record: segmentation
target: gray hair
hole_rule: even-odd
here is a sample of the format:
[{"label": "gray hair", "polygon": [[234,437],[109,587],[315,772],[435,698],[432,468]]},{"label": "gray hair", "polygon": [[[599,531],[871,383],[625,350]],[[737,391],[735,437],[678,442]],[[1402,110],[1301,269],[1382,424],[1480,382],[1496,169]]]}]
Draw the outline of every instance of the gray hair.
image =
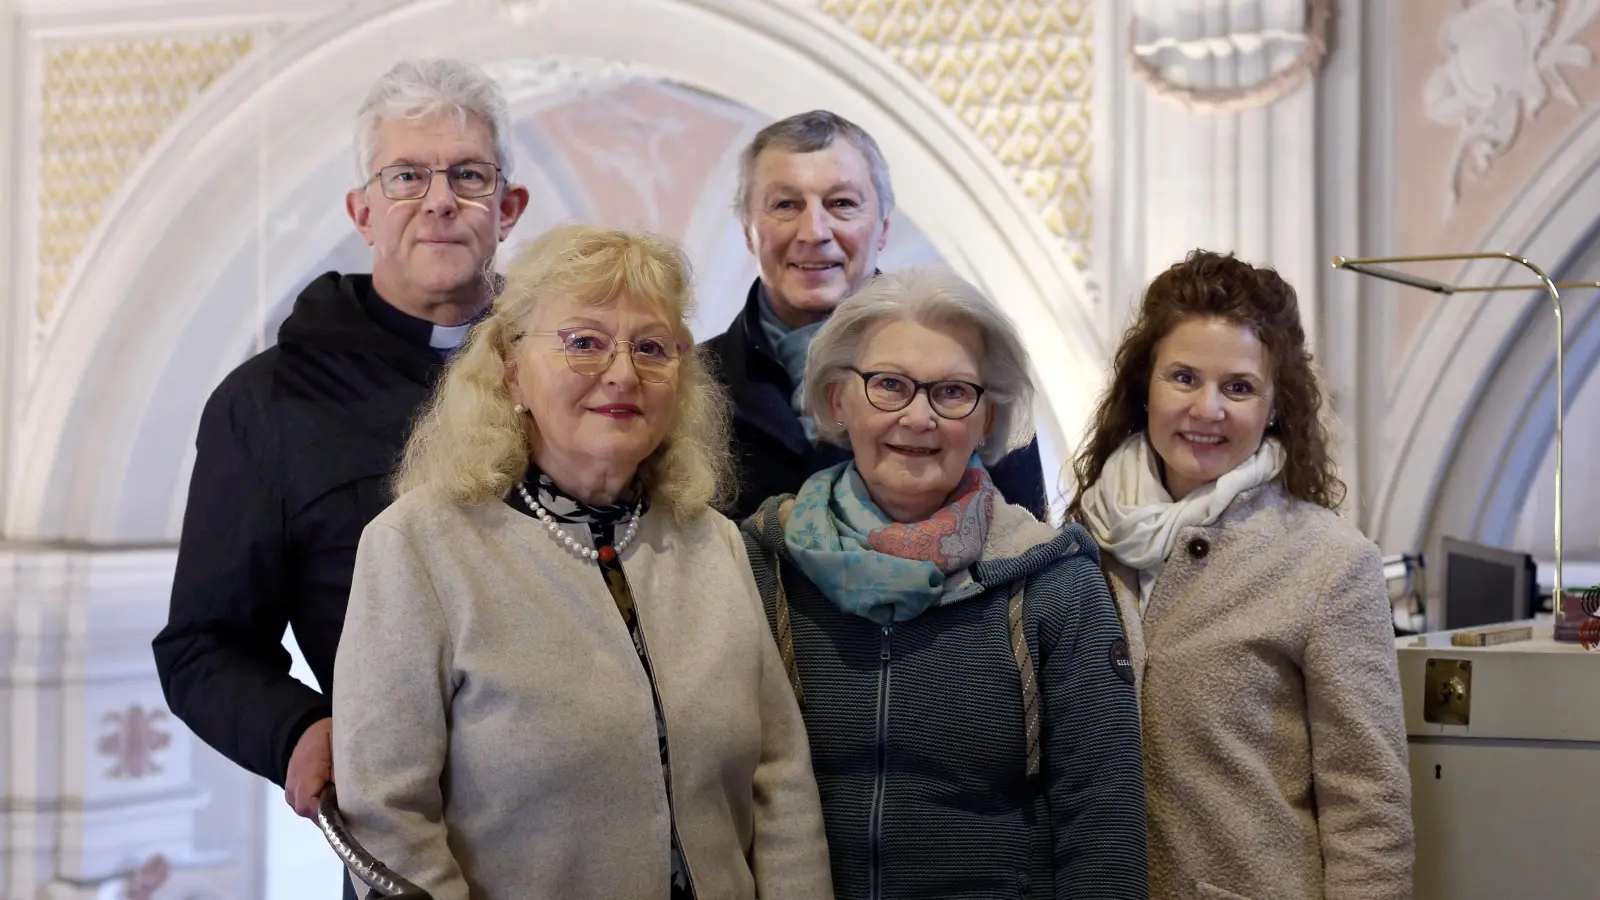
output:
[{"label": "gray hair", "polygon": [[818,152],[829,148],[836,139],[843,138],[862,153],[869,165],[870,177],[879,206],[879,216],[887,217],[895,209],[895,199],[887,163],[875,140],[861,127],[831,111],[814,110],[786,118],[768,125],[758,132],[741,154],[739,166],[739,182],[734,203],[735,210],[743,224],[750,222],[749,204],[756,162],[764,151],[774,149],[795,154]]},{"label": "gray hair", "polygon": [[356,163],[362,184],[372,176],[377,130],[382,120],[418,119],[441,113],[454,113],[464,127],[470,115],[476,117],[489,127],[498,164],[506,181],[512,176],[513,158],[509,141],[510,130],[508,105],[498,84],[481,69],[473,64],[453,59],[402,60],[378,80],[360,107],[356,135]]},{"label": "gray hair", "polygon": [[829,405],[829,386],[847,380],[860,381],[853,371],[863,342],[876,326],[893,321],[912,321],[933,327],[971,326],[980,334],[983,346],[978,371],[994,414],[993,427],[979,455],[986,465],[994,465],[1012,451],[1028,444],[1034,437],[1032,410],[1035,392],[1027,353],[1014,323],[974,286],[943,266],[930,266],[877,275],[868,285],[840,304],[813,338],[808,349],[803,407],[815,422],[819,438],[849,448],[847,431],[836,422]]}]

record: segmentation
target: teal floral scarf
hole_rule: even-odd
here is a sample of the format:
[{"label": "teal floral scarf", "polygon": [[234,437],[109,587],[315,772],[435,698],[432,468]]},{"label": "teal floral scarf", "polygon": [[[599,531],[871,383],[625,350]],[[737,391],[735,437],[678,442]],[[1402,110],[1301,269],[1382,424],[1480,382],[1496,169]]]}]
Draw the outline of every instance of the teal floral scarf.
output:
[{"label": "teal floral scarf", "polygon": [[881,625],[912,619],[932,606],[957,600],[981,591],[966,570],[980,559],[987,537],[996,489],[976,454],[944,506],[922,523],[893,523],[871,499],[853,461],[822,470],[808,479],[796,495],[785,529],[785,543],[800,570],[843,611],[869,619]]}]

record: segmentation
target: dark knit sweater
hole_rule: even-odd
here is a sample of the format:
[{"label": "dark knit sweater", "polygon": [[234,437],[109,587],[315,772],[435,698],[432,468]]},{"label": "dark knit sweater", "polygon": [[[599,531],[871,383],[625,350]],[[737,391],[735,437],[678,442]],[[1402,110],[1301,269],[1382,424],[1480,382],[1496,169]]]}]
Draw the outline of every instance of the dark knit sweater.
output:
[{"label": "dark knit sweater", "polygon": [[[972,571],[986,592],[886,628],[838,609],[796,568],[782,540],[783,497],[770,499],[742,528],[755,577],[780,645],[790,636],[825,819],[837,900],[1016,900],[1022,898],[1145,900],[1148,896],[1144,780],[1138,709],[1128,667],[1122,627],[1098,563],[1098,548],[1079,525],[1058,534],[1018,507],[997,503],[984,558]],[[1042,772],[1028,777],[1022,680],[1007,613],[1016,580],[1025,581],[1022,624],[1042,703]],[[790,635],[780,635],[776,600],[779,569],[788,602]]]}]

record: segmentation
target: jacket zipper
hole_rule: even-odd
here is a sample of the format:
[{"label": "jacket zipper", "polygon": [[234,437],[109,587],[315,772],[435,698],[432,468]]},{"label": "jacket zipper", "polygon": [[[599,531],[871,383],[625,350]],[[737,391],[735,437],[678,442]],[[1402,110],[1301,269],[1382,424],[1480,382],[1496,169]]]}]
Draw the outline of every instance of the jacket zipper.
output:
[{"label": "jacket zipper", "polygon": [[892,625],[886,625],[881,628],[880,649],[880,677],[878,695],[876,780],[873,799],[870,827],[870,893],[872,900],[881,900],[883,889],[881,846],[882,837],[881,833],[885,799],[887,771],[888,701],[890,686],[891,639]]},{"label": "jacket zipper", "polygon": [[669,825],[672,842],[679,848],[688,884],[688,892],[691,897],[698,897],[688,853],[684,847],[677,828],[672,769],[673,759],[671,751],[671,727],[667,719],[657,688],[642,619],[635,604],[634,611],[643,651],[644,665],[652,696],[653,710],[660,718],[662,728],[666,733],[667,763],[664,767],[666,792],[669,811]]}]

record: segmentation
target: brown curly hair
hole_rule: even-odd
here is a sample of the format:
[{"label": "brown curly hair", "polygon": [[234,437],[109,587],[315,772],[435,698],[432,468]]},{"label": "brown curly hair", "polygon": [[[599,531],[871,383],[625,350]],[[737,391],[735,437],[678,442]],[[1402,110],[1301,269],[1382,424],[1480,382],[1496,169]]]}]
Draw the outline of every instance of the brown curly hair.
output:
[{"label": "brown curly hair", "polygon": [[1094,410],[1087,433],[1072,465],[1077,489],[1068,510],[1069,519],[1080,519],[1082,495],[1098,480],[1109,458],[1129,437],[1148,428],[1148,414],[1145,408],[1157,347],[1179,324],[1192,319],[1218,319],[1250,327],[1267,351],[1272,368],[1275,421],[1266,432],[1279,440],[1287,456],[1281,480],[1292,497],[1330,509],[1338,509],[1346,490],[1332,456],[1330,430],[1324,418],[1323,397],[1300,318],[1295,290],[1273,269],[1253,266],[1228,255],[1197,249],[1156,277],[1148,286],[1135,319],[1125,333],[1114,358],[1111,382]]}]

